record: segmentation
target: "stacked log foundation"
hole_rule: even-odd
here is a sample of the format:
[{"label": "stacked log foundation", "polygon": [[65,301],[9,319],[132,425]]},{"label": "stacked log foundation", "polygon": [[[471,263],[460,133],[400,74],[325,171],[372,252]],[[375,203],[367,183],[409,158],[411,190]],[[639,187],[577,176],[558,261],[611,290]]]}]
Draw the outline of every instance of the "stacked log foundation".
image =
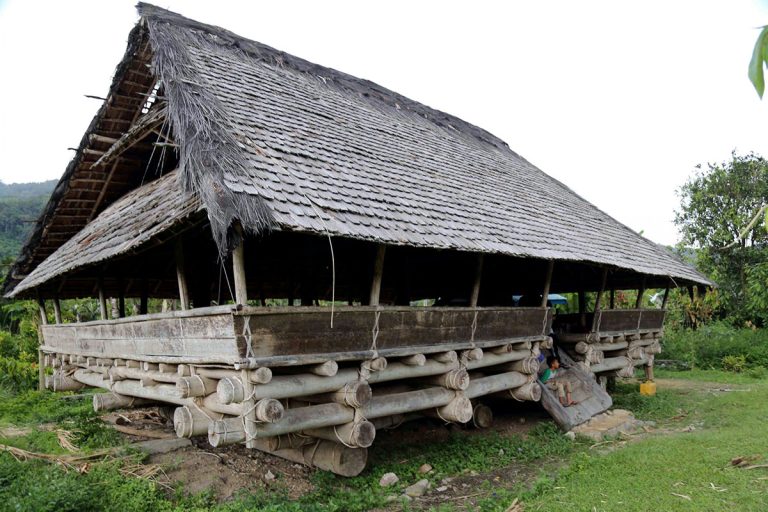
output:
[{"label": "stacked log foundation", "polygon": [[206,436],[213,447],[239,443],[294,461],[311,465],[346,476],[357,475],[366,465],[368,448],[374,441],[377,428],[391,428],[411,419],[430,417],[449,423],[474,423],[478,426],[490,426],[493,414],[482,401],[483,397],[493,395],[521,401],[540,399],[540,390],[536,382],[540,345],[550,346],[551,340],[543,337],[537,341],[525,340],[480,348],[469,345],[464,350],[405,354],[356,360],[342,358],[291,366],[269,365],[253,368],[218,365],[160,363],[138,359],[101,358],[59,353],[45,353],[43,363],[54,372],[46,378],[46,386],[55,390],[75,390],[87,386],[105,389],[106,393],[93,395],[94,410],[100,411],[157,404],[172,404],[176,406],[173,418],[178,437]]}]

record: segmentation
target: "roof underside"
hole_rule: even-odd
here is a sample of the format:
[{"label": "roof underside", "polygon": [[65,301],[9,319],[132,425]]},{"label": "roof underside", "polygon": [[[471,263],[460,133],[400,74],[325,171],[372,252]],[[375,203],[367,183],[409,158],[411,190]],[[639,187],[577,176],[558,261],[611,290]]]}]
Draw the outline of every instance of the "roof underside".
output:
[{"label": "roof underside", "polygon": [[[361,239],[384,243],[602,264],[691,283],[713,283],[660,247],[627,228],[509,149],[503,142],[487,132],[366,81],[309,63],[212,26],[204,25],[150,5],[139,4],[141,21],[131,38],[150,42],[153,75],[160,84],[176,143],[180,146],[180,179],[182,188],[200,197],[221,250],[226,250],[232,221],[237,219],[254,234],[271,228]],[[127,53],[123,66],[137,58]]]}]

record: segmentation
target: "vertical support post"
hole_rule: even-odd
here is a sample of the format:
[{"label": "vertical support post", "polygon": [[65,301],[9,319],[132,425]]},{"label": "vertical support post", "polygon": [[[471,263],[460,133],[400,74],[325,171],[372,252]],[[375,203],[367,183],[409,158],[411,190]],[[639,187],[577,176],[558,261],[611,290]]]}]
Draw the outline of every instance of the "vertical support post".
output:
[{"label": "vertical support post", "polygon": [[125,300],[125,294],[123,290],[121,290],[119,295],[118,298],[118,315],[121,319],[122,318],[126,317]]},{"label": "vertical support post", "polygon": [[665,290],[661,307],[661,309],[666,309],[668,299],[670,290],[670,286],[668,284],[665,289]]},{"label": "vertical support post", "polygon": [[688,286],[687,288],[691,304],[693,304],[695,300],[694,291],[694,287],[692,286]]},{"label": "vertical support post", "polygon": [[148,286],[148,282],[145,277],[142,281],[141,295],[140,298],[139,313],[143,315],[148,313],[148,298],[149,293]]},{"label": "vertical support post", "polygon": [[638,293],[636,302],[635,309],[640,309],[642,305],[643,296],[645,292],[646,286],[646,279],[644,276],[642,280],[641,287],[638,289]]},{"label": "vertical support post", "polygon": [[654,380],[654,376],[653,367],[650,363],[644,367],[646,381],[652,381]]},{"label": "vertical support post", "polygon": [[47,325],[48,323],[46,307],[45,302],[41,295],[38,292],[38,302],[39,312],[41,316],[41,325]]},{"label": "vertical support post", "polygon": [[615,288],[612,287],[610,291],[610,309],[615,309],[615,292],[616,292]]},{"label": "vertical support post", "polygon": [[477,254],[477,260],[475,270],[474,281],[469,303],[470,307],[477,307],[478,302],[481,283],[482,274],[484,261],[484,254]]},{"label": "vertical support post", "polygon": [[180,310],[185,310],[189,309],[189,297],[185,271],[183,242],[181,236],[176,239],[175,248],[176,270],[179,292]]},{"label": "vertical support post", "polygon": [[62,316],[59,297],[57,295],[53,300],[54,313],[55,321],[56,324],[62,324]]},{"label": "vertical support post", "polygon": [[582,286],[578,291],[578,307],[580,318],[580,325],[582,328],[586,328],[586,303],[585,292]]},{"label": "vertical support post", "polygon": [[41,391],[45,389],[45,356],[43,351],[40,348],[38,351],[38,390]]},{"label": "vertical support post", "polygon": [[106,299],[104,289],[104,280],[101,275],[98,279],[98,290],[99,298],[100,316],[101,320],[107,320],[108,318]]},{"label": "vertical support post", "polygon": [[607,283],[608,271],[607,267],[603,269],[603,270],[600,288],[597,294],[595,304],[594,311],[597,312],[601,309],[601,302]]},{"label": "vertical support post", "polygon": [[545,283],[542,295],[541,307],[546,307],[548,302],[548,298],[551,286],[552,279],[553,275],[554,264],[554,260],[550,260],[547,265],[547,268],[545,278]]},{"label": "vertical support post", "polygon": [[242,228],[239,224],[234,228],[239,235],[240,241],[239,245],[233,250],[232,255],[233,269],[235,288],[235,300],[237,304],[243,305],[247,304],[248,299],[247,290],[247,285],[245,271],[244,246],[244,237]]},{"label": "vertical support post", "polygon": [[374,265],[373,277],[370,292],[369,305],[373,306],[377,306],[379,305],[384,263],[386,249],[386,245],[382,244],[378,244]]}]

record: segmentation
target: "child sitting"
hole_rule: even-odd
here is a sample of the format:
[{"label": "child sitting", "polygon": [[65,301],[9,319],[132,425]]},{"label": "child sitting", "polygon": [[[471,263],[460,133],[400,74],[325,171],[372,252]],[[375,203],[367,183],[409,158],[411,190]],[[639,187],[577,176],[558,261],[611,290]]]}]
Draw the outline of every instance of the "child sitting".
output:
[{"label": "child sitting", "polygon": [[566,408],[577,403],[571,399],[572,387],[570,382],[560,369],[560,359],[556,356],[548,356],[547,361],[548,368],[544,372],[540,378],[541,382],[545,384],[552,391],[557,392],[560,403]]}]

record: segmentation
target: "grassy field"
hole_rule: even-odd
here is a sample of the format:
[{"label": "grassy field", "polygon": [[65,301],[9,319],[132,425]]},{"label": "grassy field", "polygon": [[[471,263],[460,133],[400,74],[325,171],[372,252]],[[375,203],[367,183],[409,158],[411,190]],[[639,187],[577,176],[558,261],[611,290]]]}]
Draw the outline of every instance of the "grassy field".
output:
[{"label": "grassy field", "polygon": [[[571,511],[723,510],[768,511],[768,468],[733,467],[731,459],[745,456],[748,465],[768,464],[768,446],[765,436],[768,413],[768,381],[747,376],[713,371],[659,372],[659,392],[655,398],[640,397],[635,385],[621,385],[616,394],[616,406],[633,410],[638,417],[658,423],[650,432],[598,444],[582,440],[571,442],[546,421],[524,434],[456,432],[438,442],[414,440],[371,451],[370,469],[357,478],[345,479],[317,471],[310,476],[313,490],[292,501],[279,481],[267,491],[253,493],[219,504],[213,491],[189,496],[169,490],[152,480],[126,476],[125,468],[140,462],[136,456],[91,463],[87,468],[70,467],[39,461],[18,461],[7,453],[0,453],[0,510],[122,510],[151,511],[198,510],[238,511],[255,510],[335,511],[381,509],[505,511],[515,498],[523,502],[526,510]],[[62,400],[53,394],[33,392],[21,395],[0,395],[0,443],[38,452],[60,454],[66,451],[58,441],[57,428],[74,432],[73,442],[85,452],[119,444],[120,438],[90,413],[88,400]],[[406,503],[397,498],[405,486],[423,477],[416,470],[427,461],[435,468],[427,477],[435,489],[446,477],[465,482],[467,499],[452,494],[448,500],[433,492],[428,500]],[[382,474],[394,470],[402,482],[384,490],[377,483]]]}]

